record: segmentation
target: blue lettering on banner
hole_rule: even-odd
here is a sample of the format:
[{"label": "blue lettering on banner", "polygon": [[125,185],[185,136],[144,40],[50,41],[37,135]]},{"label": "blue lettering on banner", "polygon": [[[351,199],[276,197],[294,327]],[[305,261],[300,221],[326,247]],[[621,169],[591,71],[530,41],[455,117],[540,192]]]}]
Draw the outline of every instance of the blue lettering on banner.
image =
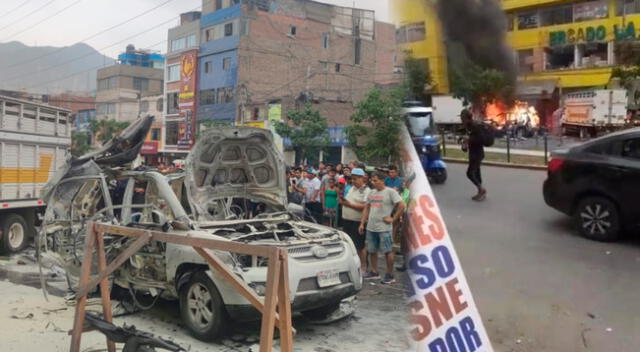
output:
[{"label": "blue lettering on banner", "polygon": [[445,338],[438,338],[428,344],[429,352],[475,352],[482,346],[482,342],[471,317],[466,317],[460,321],[458,326],[453,326],[448,329],[445,334]]},{"label": "blue lettering on banner", "polygon": [[409,267],[412,273],[420,277],[414,281],[416,286],[422,290],[426,290],[432,287],[435,283],[437,279],[435,274],[437,273],[438,277],[442,279],[445,279],[451,276],[455,271],[455,266],[448,247],[441,245],[432,250],[431,257],[435,271],[431,268],[423,265],[429,262],[429,257],[424,254],[417,255],[410,259],[409,263]]}]

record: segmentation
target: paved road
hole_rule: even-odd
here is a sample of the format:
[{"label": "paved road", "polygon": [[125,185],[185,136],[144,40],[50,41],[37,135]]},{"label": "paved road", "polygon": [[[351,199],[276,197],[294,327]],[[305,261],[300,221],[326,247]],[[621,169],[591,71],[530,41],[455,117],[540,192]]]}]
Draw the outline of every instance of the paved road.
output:
[{"label": "paved road", "polygon": [[450,164],[450,178],[445,185],[433,187],[435,193],[492,341],[497,351],[560,351],[564,352],[593,351],[605,351],[636,352],[640,350],[640,279],[640,240],[631,238],[616,244],[597,243],[581,238],[573,231],[571,221],[565,216],[547,207],[542,198],[541,186],[546,176],[544,172],[495,168],[483,168],[489,195],[487,201],[481,204],[470,201],[475,188],[465,179],[465,165]]}]

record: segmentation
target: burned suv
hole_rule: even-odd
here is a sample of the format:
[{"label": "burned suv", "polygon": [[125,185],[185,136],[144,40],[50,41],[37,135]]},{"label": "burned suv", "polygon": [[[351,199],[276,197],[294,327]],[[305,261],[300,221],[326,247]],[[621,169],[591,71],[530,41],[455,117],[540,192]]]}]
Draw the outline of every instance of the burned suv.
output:
[{"label": "burned suv", "polygon": [[[77,285],[82,257],[82,251],[87,221],[94,220],[126,226],[166,231],[187,236],[208,236],[214,239],[287,248],[289,255],[289,275],[293,310],[314,315],[328,314],[338,309],[342,301],[355,295],[362,287],[362,275],[356,250],[349,237],[341,231],[304,221],[287,211],[284,164],[268,130],[243,127],[208,130],[201,136],[189,155],[185,171],[167,176],[153,170],[127,167],[137,156],[152,117],[139,121],[100,151],[79,159],[69,160],[67,166],[46,188],[46,201],[48,205],[39,237],[39,244],[42,250],[64,267],[71,287]],[[179,301],[182,319],[194,336],[203,340],[214,340],[222,330],[226,319],[247,320],[259,318],[259,312],[238,293],[190,247],[152,241],[114,273],[113,283],[135,296],[146,295]],[[266,288],[267,259],[218,251],[217,255],[259,295],[263,296]],[[105,238],[108,260],[114,259],[133,239],[106,234]]]}]

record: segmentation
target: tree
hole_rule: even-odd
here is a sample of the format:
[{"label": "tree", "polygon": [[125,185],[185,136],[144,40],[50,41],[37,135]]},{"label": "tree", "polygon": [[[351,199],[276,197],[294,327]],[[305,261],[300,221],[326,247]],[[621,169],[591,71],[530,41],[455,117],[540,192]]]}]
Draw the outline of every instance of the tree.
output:
[{"label": "tree", "polygon": [[92,132],[96,139],[98,141],[102,144],[104,144],[112,139],[129,126],[130,122],[120,122],[113,120],[100,119],[102,120],[91,120],[91,128]]},{"label": "tree", "polygon": [[275,131],[283,138],[290,138],[293,150],[303,159],[309,159],[314,160],[319,152],[325,148],[330,144],[327,121],[317,110],[314,110],[311,104],[306,104],[304,109],[300,111],[288,111],[285,121],[275,121]]},{"label": "tree", "polygon": [[397,159],[399,153],[400,131],[403,123],[402,102],[404,98],[404,89],[397,89],[386,92],[373,88],[365,98],[357,104],[357,112],[350,118],[354,125],[347,127],[346,131],[350,144],[360,159],[365,160],[388,160]]},{"label": "tree", "polygon": [[72,139],[71,152],[73,156],[77,157],[81,156],[85,154],[90,150],[90,146],[89,135],[87,132],[80,132],[72,131]]},{"label": "tree", "polygon": [[514,101],[514,87],[504,73],[493,69],[485,69],[469,61],[464,65],[460,65],[458,69],[453,72],[451,86],[452,93],[455,98],[462,99],[465,105],[471,104],[476,111],[485,111],[487,105],[499,100],[508,105]]},{"label": "tree", "polygon": [[411,51],[405,51],[404,69],[405,77],[403,84],[406,91],[406,96],[410,98],[425,102],[427,94],[426,95],[427,88],[432,82],[431,74],[427,67],[425,60],[416,59]]}]

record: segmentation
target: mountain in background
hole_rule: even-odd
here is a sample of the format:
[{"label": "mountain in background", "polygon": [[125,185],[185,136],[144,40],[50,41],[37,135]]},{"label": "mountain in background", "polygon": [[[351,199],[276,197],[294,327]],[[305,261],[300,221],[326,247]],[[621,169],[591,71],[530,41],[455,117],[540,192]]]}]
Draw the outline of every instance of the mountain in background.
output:
[{"label": "mountain in background", "polygon": [[82,43],[63,48],[46,46],[33,47],[25,45],[20,42],[13,41],[8,43],[0,43],[0,89],[27,91],[33,93],[54,94],[68,91],[79,92],[93,92],[96,88],[96,72],[98,68],[111,65],[116,61],[111,58],[103,55],[89,45]]}]

